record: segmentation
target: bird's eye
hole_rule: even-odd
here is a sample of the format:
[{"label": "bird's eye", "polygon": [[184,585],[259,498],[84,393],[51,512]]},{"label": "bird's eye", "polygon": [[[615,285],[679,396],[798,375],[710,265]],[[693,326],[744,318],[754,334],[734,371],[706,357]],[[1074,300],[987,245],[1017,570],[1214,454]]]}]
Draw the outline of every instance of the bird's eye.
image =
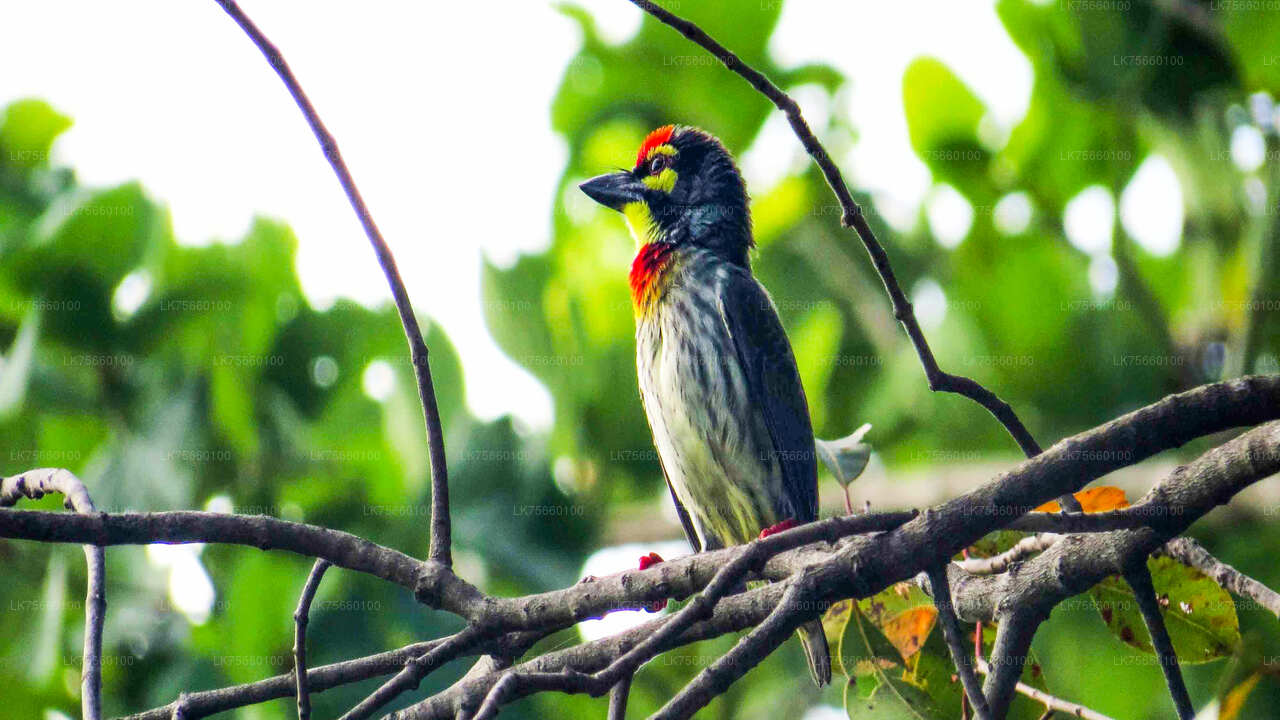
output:
[{"label": "bird's eye", "polygon": [[657,154],[650,160],[649,169],[649,175],[656,175],[666,168],[668,164],[669,156],[664,154]]}]

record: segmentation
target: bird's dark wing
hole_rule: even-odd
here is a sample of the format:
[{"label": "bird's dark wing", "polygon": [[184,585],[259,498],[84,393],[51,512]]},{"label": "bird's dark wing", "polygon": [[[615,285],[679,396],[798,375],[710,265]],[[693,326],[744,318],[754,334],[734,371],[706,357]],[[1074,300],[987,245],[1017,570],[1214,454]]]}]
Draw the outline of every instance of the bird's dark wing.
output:
[{"label": "bird's dark wing", "polygon": [[692,523],[691,517],[677,496],[660,456],[658,458],[675,508],[686,537],[694,552],[701,552],[702,549],[700,541]]},{"label": "bird's dark wing", "polygon": [[817,519],[817,491],[815,445],[809,412],[792,350],[775,308],[764,290],[748,271],[736,268],[721,274],[717,289],[721,314],[731,337],[755,406],[761,410],[783,474],[783,497],[774,499],[781,520],[790,517],[802,523]]}]

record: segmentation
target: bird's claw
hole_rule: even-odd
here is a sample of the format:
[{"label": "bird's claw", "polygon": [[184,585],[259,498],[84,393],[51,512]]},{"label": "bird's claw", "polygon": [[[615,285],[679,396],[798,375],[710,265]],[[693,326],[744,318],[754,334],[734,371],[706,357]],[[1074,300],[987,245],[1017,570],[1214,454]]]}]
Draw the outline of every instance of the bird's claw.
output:
[{"label": "bird's claw", "polygon": [[[652,552],[639,558],[638,567],[641,572],[665,561],[657,552]],[[650,612],[659,612],[667,607],[668,601],[666,598],[652,602],[645,608]]]},{"label": "bird's claw", "polygon": [[761,530],[759,536],[762,539],[795,527],[797,524],[794,518],[788,518],[778,523]]}]

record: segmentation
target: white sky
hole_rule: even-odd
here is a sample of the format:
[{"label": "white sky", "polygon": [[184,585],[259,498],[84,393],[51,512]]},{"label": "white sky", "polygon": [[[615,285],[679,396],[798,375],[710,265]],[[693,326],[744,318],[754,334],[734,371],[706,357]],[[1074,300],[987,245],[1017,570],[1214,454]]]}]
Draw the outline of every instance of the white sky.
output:
[{"label": "white sky", "polygon": [[[484,418],[512,411],[538,426],[550,422],[550,396],[496,347],[483,324],[478,288],[481,252],[504,264],[549,242],[553,187],[567,160],[564,144],[550,129],[549,101],[579,41],[576,26],[547,3],[517,0],[447,3],[245,0],[241,5],[285,55],[337,140],[393,251],[419,311],[440,320],[463,356],[471,408]],[[0,105],[28,95],[45,98],[76,121],[54,150],[87,184],[104,186],[135,178],[172,209],[177,235],[186,244],[239,238],[256,212],[288,221],[300,237],[299,269],[307,295],[320,306],[341,295],[372,304],[390,297],[366,240],[298,111],[262,57],[212,0],[136,0],[126,3],[47,0],[3,5],[0,24],[11,30],[0,48]],[[1013,125],[1026,109],[1032,77],[1029,65],[1004,32],[990,3],[910,2],[865,4],[789,0],[771,47],[782,64],[821,61],[835,65],[851,77],[850,113],[862,137],[845,166],[853,182],[910,211],[929,191],[929,174],[910,151],[901,99],[901,76],[909,60],[924,53],[940,57],[974,88],[1003,126]],[[782,122],[772,122],[753,150],[748,169],[751,179],[777,177],[801,152]],[[639,25],[640,11],[623,0],[584,1],[608,39],[627,39]],[[520,178],[516,191],[493,197],[482,191],[493,174]]]}]

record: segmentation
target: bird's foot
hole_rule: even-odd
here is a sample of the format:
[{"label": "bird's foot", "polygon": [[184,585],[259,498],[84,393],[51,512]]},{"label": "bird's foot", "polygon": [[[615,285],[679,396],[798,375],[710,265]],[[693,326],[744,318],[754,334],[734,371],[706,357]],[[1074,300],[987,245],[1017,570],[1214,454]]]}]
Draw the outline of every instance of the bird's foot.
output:
[{"label": "bird's foot", "polygon": [[762,539],[795,527],[797,524],[794,518],[788,518],[778,523],[762,530],[758,537]]},{"label": "bird's foot", "polygon": [[[664,560],[657,552],[652,552],[639,558],[638,569],[642,571],[664,562]],[[650,612],[659,612],[667,607],[668,601],[666,598],[652,602],[646,609]]]}]

